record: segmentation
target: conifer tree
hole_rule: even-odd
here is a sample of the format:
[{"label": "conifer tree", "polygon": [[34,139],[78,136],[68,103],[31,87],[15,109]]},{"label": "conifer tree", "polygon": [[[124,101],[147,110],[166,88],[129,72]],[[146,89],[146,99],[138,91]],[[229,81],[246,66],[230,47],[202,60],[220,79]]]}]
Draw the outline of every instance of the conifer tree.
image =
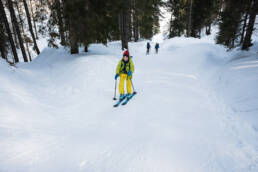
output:
[{"label": "conifer tree", "polygon": [[28,62],[27,54],[26,53],[23,43],[24,42],[20,32],[20,29],[17,21],[16,16],[14,9],[12,0],[8,0],[8,5],[11,17],[12,23],[14,24],[17,35],[21,49],[24,61],[24,62]]},{"label": "conifer tree", "polygon": [[18,0],[15,4],[18,14],[18,16],[19,22],[18,22],[20,26],[21,30],[25,43],[27,51],[30,61],[32,61],[32,59],[29,47],[29,43],[32,43],[31,39],[26,35],[24,28],[24,22],[21,12],[19,5],[19,4]]},{"label": "conifer tree", "polygon": [[37,44],[36,37],[35,37],[31,21],[31,17],[29,11],[26,0],[23,0],[23,3],[25,10],[27,18],[27,21],[29,26],[29,30],[34,44],[34,48],[38,55],[39,53],[40,55],[40,51]]},{"label": "conifer tree", "polygon": [[3,22],[5,26],[5,29],[7,33],[9,42],[10,42],[11,47],[13,56],[14,58],[14,62],[17,62],[15,63],[19,62],[19,60],[16,49],[13,38],[11,32],[7,18],[4,8],[4,3],[3,5],[2,0],[0,0],[0,17],[1,17]]},{"label": "conifer tree", "polygon": [[170,0],[167,2],[167,6],[171,15],[169,29],[169,38],[171,38],[177,36],[181,36],[185,32],[187,25],[187,21],[186,8],[186,4],[184,1],[180,0]]},{"label": "conifer tree", "polygon": [[256,16],[258,12],[258,0],[253,0],[252,3],[251,9],[250,12],[249,16],[250,15],[248,24],[247,29],[243,43],[242,49],[244,50],[248,50],[249,47],[252,46],[251,39],[253,33],[255,20],[256,18]]},{"label": "conifer tree", "polygon": [[240,35],[240,31],[241,19],[243,10],[244,9],[240,8],[244,6],[244,2],[241,0],[225,0],[225,8],[222,12],[221,15],[221,20],[219,24],[219,32],[217,36],[217,43],[220,44],[224,45],[230,48],[234,48],[235,47],[238,40],[238,38]]},{"label": "conifer tree", "polygon": [[246,0],[246,4],[244,8],[243,19],[242,29],[240,30],[242,30],[241,33],[240,44],[242,44],[244,39],[244,35],[246,31],[248,16],[249,18],[250,7],[251,9],[252,0]]},{"label": "conifer tree", "polygon": [[0,14],[0,39],[1,37],[0,42],[0,50],[1,56],[3,59],[7,59],[8,47],[8,43],[6,31],[4,27],[4,23],[3,18]]},{"label": "conifer tree", "polygon": [[149,39],[153,37],[154,34],[158,33],[159,23],[159,18],[161,15],[160,11],[160,7],[165,4],[160,0],[139,0],[139,3],[137,4],[137,8],[139,8],[139,26],[140,36],[143,38]]},{"label": "conifer tree", "polygon": [[[38,34],[37,30],[36,21],[34,13],[34,10],[32,2],[32,0],[28,1],[30,2],[31,15],[33,23],[33,24],[35,35],[36,36],[35,39],[38,39]],[[37,3],[37,0],[34,0],[33,2],[36,3]],[[27,0],[23,0],[23,2],[25,1]],[[26,8],[25,9],[27,12]],[[28,9],[28,6],[27,7]],[[28,12],[29,14],[29,11]]]},{"label": "conifer tree", "polygon": [[130,7],[128,7],[129,5],[129,0],[125,0],[121,5],[121,9],[119,17],[119,23],[120,33],[122,45],[122,50],[127,49],[128,49],[129,33],[129,22],[130,18],[129,13]]}]

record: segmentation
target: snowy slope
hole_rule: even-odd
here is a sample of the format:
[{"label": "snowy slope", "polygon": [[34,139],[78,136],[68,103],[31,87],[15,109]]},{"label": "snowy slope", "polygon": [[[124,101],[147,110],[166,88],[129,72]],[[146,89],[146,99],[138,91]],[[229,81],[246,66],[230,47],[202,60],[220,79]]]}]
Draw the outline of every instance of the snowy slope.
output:
[{"label": "snowy slope", "polygon": [[231,60],[221,67],[217,75],[219,76],[214,81],[213,85],[217,85],[216,92],[219,97],[229,106],[231,107],[232,114],[239,116],[244,122],[246,121],[249,123],[251,123],[254,130],[258,131],[258,119],[257,121],[258,115],[258,92],[257,88],[258,84],[258,51],[257,53],[258,47],[258,41],[256,41],[254,46],[251,48],[250,52],[244,52],[238,51],[232,52],[231,56]]},{"label": "snowy slope", "polygon": [[[163,41],[161,45],[160,54],[145,55],[145,48],[146,42],[131,43],[130,48],[136,69],[133,81],[138,94],[125,106],[113,108],[114,73],[116,65],[121,57],[120,42],[109,43],[107,47],[97,44],[91,45],[88,54],[71,55],[64,49],[45,49],[37,59],[28,64],[19,64],[17,68],[10,68],[1,59],[0,68],[0,135],[0,172],[55,172],[59,171],[111,172],[143,171],[150,172],[216,172],[258,172],[258,160],[257,123],[257,106],[258,102],[257,81],[257,57],[254,51],[247,54],[252,56],[244,59],[233,59],[242,55],[237,51],[228,53],[223,47],[216,45],[209,39],[195,39],[182,37]],[[249,118],[243,117],[249,114]]]}]

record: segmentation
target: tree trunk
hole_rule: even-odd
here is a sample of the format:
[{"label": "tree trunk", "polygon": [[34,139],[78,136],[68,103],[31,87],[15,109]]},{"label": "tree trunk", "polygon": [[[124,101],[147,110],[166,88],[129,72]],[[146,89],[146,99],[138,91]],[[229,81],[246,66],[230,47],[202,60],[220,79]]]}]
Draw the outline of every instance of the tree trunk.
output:
[{"label": "tree trunk", "polygon": [[21,49],[20,48],[17,36],[15,29],[14,23],[12,23],[12,33],[14,36],[14,41],[17,49]]},{"label": "tree trunk", "polygon": [[[30,1],[31,13],[33,21],[34,27],[34,28],[36,39],[38,39],[38,35],[37,30],[35,18],[33,10],[33,8],[31,0]],[[25,0],[25,1],[26,1],[27,0]]]},{"label": "tree trunk", "polygon": [[68,27],[68,34],[67,32],[69,43],[70,49],[70,53],[73,54],[78,54],[79,52],[79,48],[78,43],[79,45],[79,39],[80,33],[78,33],[78,23],[77,23],[75,18],[79,17],[77,13],[77,15],[73,15],[70,11],[71,10],[76,10],[76,7],[77,3],[72,3],[72,1],[68,0],[63,0],[62,3],[64,7],[64,13],[66,13],[67,14],[64,21],[66,26]]},{"label": "tree trunk", "polygon": [[123,19],[122,14],[123,16],[122,11],[119,16],[119,24],[120,36],[122,47],[122,51],[124,49],[123,44],[123,38],[124,40],[123,35]]},{"label": "tree trunk", "polygon": [[64,31],[64,25],[62,16],[61,7],[60,0],[56,0],[57,10],[58,24],[60,37],[61,39],[61,45],[64,45],[62,46],[66,45],[66,43]]},{"label": "tree trunk", "polygon": [[[23,36],[25,39],[26,34],[25,36],[25,33],[23,25],[23,21],[21,15],[20,9],[18,3],[15,3],[16,5],[17,10],[19,19],[19,22],[21,26]],[[29,56],[30,61],[32,61],[31,55],[29,47],[28,41],[25,40],[25,44],[26,46],[27,52]]]},{"label": "tree trunk", "polygon": [[4,23],[6,31],[8,35],[8,37],[11,47],[15,62],[19,62],[19,60],[16,50],[15,46],[11,32],[8,21],[6,15],[2,1],[3,0],[0,0],[0,11],[1,17]]},{"label": "tree trunk", "polygon": [[70,53],[73,54],[78,54],[79,52],[77,41],[78,40],[74,37],[76,36],[72,36],[75,34],[71,33],[70,34],[70,44],[71,48]]},{"label": "tree trunk", "polygon": [[173,14],[173,13],[172,11],[171,13],[169,25],[169,38],[172,38],[172,28],[173,30],[172,26]]},{"label": "tree trunk", "polygon": [[253,33],[254,27],[254,25],[256,17],[258,6],[258,0],[253,0],[253,3],[250,11],[250,15],[248,24],[246,33],[243,44],[242,49],[244,50],[248,50],[248,48],[252,45],[251,42],[251,38]]},{"label": "tree trunk", "polygon": [[85,45],[84,50],[86,52],[88,52],[88,45]]},{"label": "tree trunk", "polygon": [[133,14],[133,31],[134,41],[137,42],[139,38],[138,29],[138,19],[136,5],[136,0],[132,0],[133,11],[132,16]]},{"label": "tree trunk", "polygon": [[135,37],[135,42],[137,42],[139,38],[139,23],[137,15],[136,14],[136,18],[134,19],[136,19],[135,24],[135,32],[134,39]]},{"label": "tree trunk", "polygon": [[23,40],[21,36],[20,30],[16,17],[15,12],[13,7],[13,3],[12,0],[8,0],[8,3],[11,16],[12,21],[14,24],[16,31],[19,42],[23,56],[24,62],[28,62],[28,60],[26,52],[23,44]]},{"label": "tree trunk", "polygon": [[132,35],[132,23],[131,18],[132,14],[131,7],[129,11],[128,9],[128,41],[131,41]]},{"label": "tree trunk", "polygon": [[129,15],[128,17],[128,11],[126,9],[122,9],[121,13],[120,14],[120,24],[119,22],[120,26],[121,41],[122,43],[122,50],[127,49],[128,49],[128,37],[129,33],[128,22]]},{"label": "tree trunk", "polygon": [[71,50],[70,48],[70,53],[73,54],[77,54],[79,53],[78,42],[77,36],[76,34],[76,30],[74,29],[74,25],[70,23],[69,26],[69,32],[70,46]]},{"label": "tree trunk", "polygon": [[249,14],[250,7],[252,2],[252,0],[251,0],[248,5],[246,9],[244,20],[244,22],[243,26],[240,40],[240,44],[242,44],[244,39],[245,30],[246,30],[247,21]]},{"label": "tree trunk", "polygon": [[192,1],[194,0],[190,0],[190,4],[189,15],[188,23],[187,36],[188,38],[191,34],[191,26],[192,12]]},{"label": "tree trunk", "polygon": [[248,16],[248,12],[246,12],[244,20],[244,22],[243,26],[240,40],[240,44],[242,44],[243,43],[244,35],[246,27]]},{"label": "tree trunk", "polygon": [[139,31],[138,24],[138,17],[137,16],[133,16],[135,17],[134,21],[135,19],[133,29],[134,37],[134,41],[137,42],[139,38],[139,33],[138,29]]},{"label": "tree trunk", "polygon": [[39,48],[38,48],[35,36],[33,31],[32,22],[31,24],[31,19],[29,11],[26,0],[23,0],[23,2],[26,14],[29,27],[29,28],[31,35],[34,45],[34,48],[38,55],[40,54]]},{"label": "tree trunk", "polygon": [[3,17],[1,16],[1,12],[0,14],[0,39],[1,37],[0,42],[0,50],[1,56],[3,59],[7,59],[7,49],[6,45],[7,43],[5,30],[4,25]]}]

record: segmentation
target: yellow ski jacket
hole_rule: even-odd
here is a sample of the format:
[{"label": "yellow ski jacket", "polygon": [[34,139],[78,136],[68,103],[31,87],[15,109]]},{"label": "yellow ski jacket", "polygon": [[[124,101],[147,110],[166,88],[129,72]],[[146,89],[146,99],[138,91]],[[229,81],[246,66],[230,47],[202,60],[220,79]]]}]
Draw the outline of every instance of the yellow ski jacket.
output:
[{"label": "yellow ski jacket", "polygon": [[119,62],[116,69],[116,74],[128,74],[129,70],[131,70],[133,74],[134,70],[134,65],[130,57],[129,60],[126,64],[123,60],[123,59],[119,61]]}]

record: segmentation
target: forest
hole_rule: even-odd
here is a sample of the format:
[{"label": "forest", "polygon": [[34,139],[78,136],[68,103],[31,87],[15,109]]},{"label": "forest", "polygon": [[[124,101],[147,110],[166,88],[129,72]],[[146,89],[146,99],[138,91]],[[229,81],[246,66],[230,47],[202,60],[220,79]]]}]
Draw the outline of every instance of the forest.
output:
[{"label": "forest", "polygon": [[108,41],[121,40],[122,45],[121,49],[128,49],[128,42],[133,41],[137,42],[141,39],[150,39],[159,32],[159,21],[162,17],[161,8],[165,8],[171,15],[167,32],[167,38],[179,37],[183,35],[187,37],[201,38],[201,32],[203,29],[208,36],[211,32],[212,25],[219,25],[219,31],[216,37],[216,43],[224,45],[229,49],[238,47],[246,51],[252,44],[252,36],[254,32],[255,19],[258,9],[258,0],[169,0],[165,1],[161,0],[60,0],[1,0],[0,5],[0,33],[1,37],[0,42],[0,47],[1,57],[12,64],[21,61],[28,62],[32,60],[32,53],[41,54],[38,45],[38,40],[42,37],[47,38],[49,47],[55,47],[64,46],[69,47],[71,55],[79,53],[79,47],[84,47],[84,51],[88,52],[88,46],[92,43],[102,43],[106,45]]}]

